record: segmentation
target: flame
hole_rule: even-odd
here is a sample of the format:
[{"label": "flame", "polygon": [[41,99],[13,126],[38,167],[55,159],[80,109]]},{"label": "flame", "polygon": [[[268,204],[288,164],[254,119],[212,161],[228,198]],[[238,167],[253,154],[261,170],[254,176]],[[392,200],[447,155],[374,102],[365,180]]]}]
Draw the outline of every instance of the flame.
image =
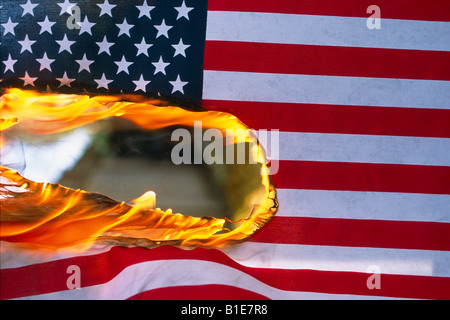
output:
[{"label": "flame", "polygon": [[[69,188],[56,184],[36,182],[24,178],[17,172],[5,167],[0,167],[0,206],[1,210],[0,239],[13,242],[20,242],[35,246],[54,248],[70,247],[81,244],[83,249],[89,248],[95,241],[105,241],[111,243],[127,241],[131,245],[151,246],[162,244],[171,244],[183,247],[199,246],[212,247],[220,247],[245,240],[273,216],[276,211],[275,190],[271,183],[264,152],[255,138],[241,121],[228,113],[212,111],[195,112],[169,105],[164,101],[133,95],[103,95],[95,96],[67,94],[41,93],[16,89],[7,89],[0,99],[0,131],[16,127],[34,134],[47,134],[70,130],[108,117],[118,117],[130,120],[143,129],[156,129],[173,125],[182,125],[191,126],[196,121],[202,121],[203,127],[220,129],[224,134],[231,132],[226,129],[233,129],[235,143],[242,142],[251,142],[251,156],[261,167],[261,183],[264,188],[265,195],[241,225],[233,230],[224,229],[225,219],[206,217],[201,218],[184,216],[169,209],[164,211],[159,208],[154,208],[156,194],[150,190],[130,204],[121,203],[99,194]],[[1,140],[0,149],[6,142]]]}]

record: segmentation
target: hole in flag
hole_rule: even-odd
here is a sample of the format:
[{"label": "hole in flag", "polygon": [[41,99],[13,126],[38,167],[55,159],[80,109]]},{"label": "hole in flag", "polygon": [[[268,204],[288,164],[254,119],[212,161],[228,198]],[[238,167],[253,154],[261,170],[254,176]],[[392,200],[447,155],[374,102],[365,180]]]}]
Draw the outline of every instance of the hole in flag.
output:
[{"label": "hole in flag", "polygon": [[237,118],[227,113],[204,110],[198,107],[193,110],[182,108],[161,99],[152,99],[135,95],[86,95],[41,93],[9,88],[1,98],[1,178],[0,183],[1,227],[0,236],[2,240],[49,248],[74,247],[86,249],[95,242],[120,245],[150,247],[162,244],[170,244],[185,247],[199,246],[220,247],[239,242],[248,238],[275,214],[277,209],[276,193],[271,181],[265,152],[254,133]]}]

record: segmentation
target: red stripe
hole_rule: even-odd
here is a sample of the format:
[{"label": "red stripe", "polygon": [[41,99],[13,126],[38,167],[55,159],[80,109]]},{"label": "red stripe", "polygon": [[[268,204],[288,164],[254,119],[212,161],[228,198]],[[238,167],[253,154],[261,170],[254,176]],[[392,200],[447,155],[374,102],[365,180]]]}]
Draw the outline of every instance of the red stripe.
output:
[{"label": "red stripe", "polygon": [[211,70],[271,73],[346,76],[417,79],[442,80],[450,80],[450,52],[369,48],[305,45],[258,43],[222,41],[207,41],[205,47],[204,70]]},{"label": "red stripe", "polygon": [[185,286],[165,287],[142,292],[129,298],[129,300],[269,300],[268,298],[255,292],[231,286],[223,285],[216,285],[213,284],[209,285]]},{"label": "red stripe", "polygon": [[269,12],[276,13],[304,14],[317,15],[343,16],[356,17],[368,17],[372,14],[366,14],[368,6],[375,4],[379,6],[381,11],[381,18],[421,20],[440,21],[450,21],[450,9],[448,0],[435,0],[433,1],[421,0],[410,1],[406,0],[379,0],[375,2],[367,0],[345,0],[341,1],[327,0],[318,1],[314,0],[247,0],[243,1],[227,0],[208,0],[208,10],[217,11]]},{"label": "red stripe", "polygon": [[283,188],[302,189],[325,190],[369,191],[386,192],[396,192],[442,194],[450,194],[450,167],[438,166],[405,165],[362,163],[330,162],[308,161],[280,161],[278,173],[272,176],[275,187]]},{"label": "red stripe", "polygon": [[211,250],[198,248],[193,250],[184,250],[168,246],[151,249],[114,247],[108,252],[95,255],[76,257],[17,268],[0,270],[0,299],[7,299],[66,290],[66,282],[69,275],[65,273],[69,265],[79,265],[81,272],[81,287],[85,287],[108,282],[116,276],[127,267],[139,262],[159,260],[192,259],[216,262],[236,269],[247,274],[268,285],[281,290],[330,293],[412,298],[437,299],[450,299],[450,278],[440,277],[395,275],[381,274],[381,290],[371,290],[367,288],[366,282],[370,274],[357,272],[340,272],[307,270],[273,269],[246,267],[239,264],[218,250]]},{"label": "red stripe", "polygon": [[362,220],[322,218],[300,217],[275,217],[252,237],[252,241],[261,242],[287,244],[326,245],[337,246],[368,247],[437,250],[450,251],[450,223],[406,221]]},{"label": "red stripe", "polygon": [[203,106],[208,109],[232,113],[240,119],[250,127],[256,129],[278,129],[281,131],[359,134],[432,137],[450,138],[450,110],[432,109],[376,107],[333,105],[289,103],[254,102],[228,101],[204,100]]}]

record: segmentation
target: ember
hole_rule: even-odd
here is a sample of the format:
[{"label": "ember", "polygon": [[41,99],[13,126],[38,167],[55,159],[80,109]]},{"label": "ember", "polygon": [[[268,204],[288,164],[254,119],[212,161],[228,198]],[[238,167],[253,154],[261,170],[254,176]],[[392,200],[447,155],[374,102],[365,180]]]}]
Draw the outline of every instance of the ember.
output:
[{"label": "ember", "polygon": [[[245,240],[273,216],[276,211],[276,194],[270,180],[270,171],[264,151],[247,127],[235,117],[227,113],[210,111],[194,112],[171,105],[162,100],[153,100],[131,95],[108,95],[98,96],[57,94],[9,89],[1,98],[0,130],[18,130],[40,135],[66,131],[108,118],[121,118],[132,122],[144,130],[153,130],[175,125],[192,127],[195,122],[201,121],[203,127],[217,129],[233,143],[249,143],[251,162],[259,166],[261,191],[248,197],[253,207],[232,231],[224,227],[228,218],[192,217],[155,207],[155,192],[149,191],[130,203],[119,202],[101,194],[69,188],[58,184],[31,181],[10,168],[1,166],[0,194],[1,218],[0,240],[19,242],[31,246],[54,248],[81,246],[84,250],[99,241],[117,245],[150,247],[162,244],[170,244],[185,247],[197,246],[220,247]],[[7,142],[1,138],[0,148],[4,148]]]}]

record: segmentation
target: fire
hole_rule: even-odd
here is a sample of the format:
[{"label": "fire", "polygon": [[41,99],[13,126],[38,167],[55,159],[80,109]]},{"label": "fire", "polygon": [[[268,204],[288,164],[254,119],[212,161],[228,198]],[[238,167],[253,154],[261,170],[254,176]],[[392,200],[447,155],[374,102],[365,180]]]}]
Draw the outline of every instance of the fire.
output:
[{"label": "fire", "polygon": [[[108,117],[120,117],[133,122],[143,129],[153,130],[172,125],[182,125],[191,126],[196,121],[201,121],[205,128],[215,128],[229,134],[228,128],[237,134],[233,137],[235,142],[251,142],[251,156],[261,167],[261,184],[264,188],[264,197],[256,199],[255,209],[249,215],[237,228],[230,230],[224,228],[225,219],[206,217],[201,218],[185,216],[179,213],[173,213],[171,209],[163,210],[155,207],[155,192],[149,191],[129,204],[118,202],[100,194],[68,188],[61,185],[31,181],[23,177],[17,172],[5,167],[0,167],[0,223],[0,240],[24,243],[31,246],[58,248],[80,246],[84,249],[89,248],[94,242],[103,241],[110,244],[135,245],[148,247],[161,244],[171,244],[183,247],[199,246],[210,247],[220,247],[245,240],[273,216],[276,212],[277,206],[275,190],[271,183],[265,153],[255,137],[248,133],[249,129],[237,118],[224,112],[207,111],[195,112],[173,106],[162,100],[150,99],[133,95],[103,95],[95,96],[67,94],[41,93],[16,89],[8,89],[0,99],[0,131],[18,128],[33,134],[46,134],[67,131]],[[0,139],[0,149],[5,145],[5,141]]]}]

